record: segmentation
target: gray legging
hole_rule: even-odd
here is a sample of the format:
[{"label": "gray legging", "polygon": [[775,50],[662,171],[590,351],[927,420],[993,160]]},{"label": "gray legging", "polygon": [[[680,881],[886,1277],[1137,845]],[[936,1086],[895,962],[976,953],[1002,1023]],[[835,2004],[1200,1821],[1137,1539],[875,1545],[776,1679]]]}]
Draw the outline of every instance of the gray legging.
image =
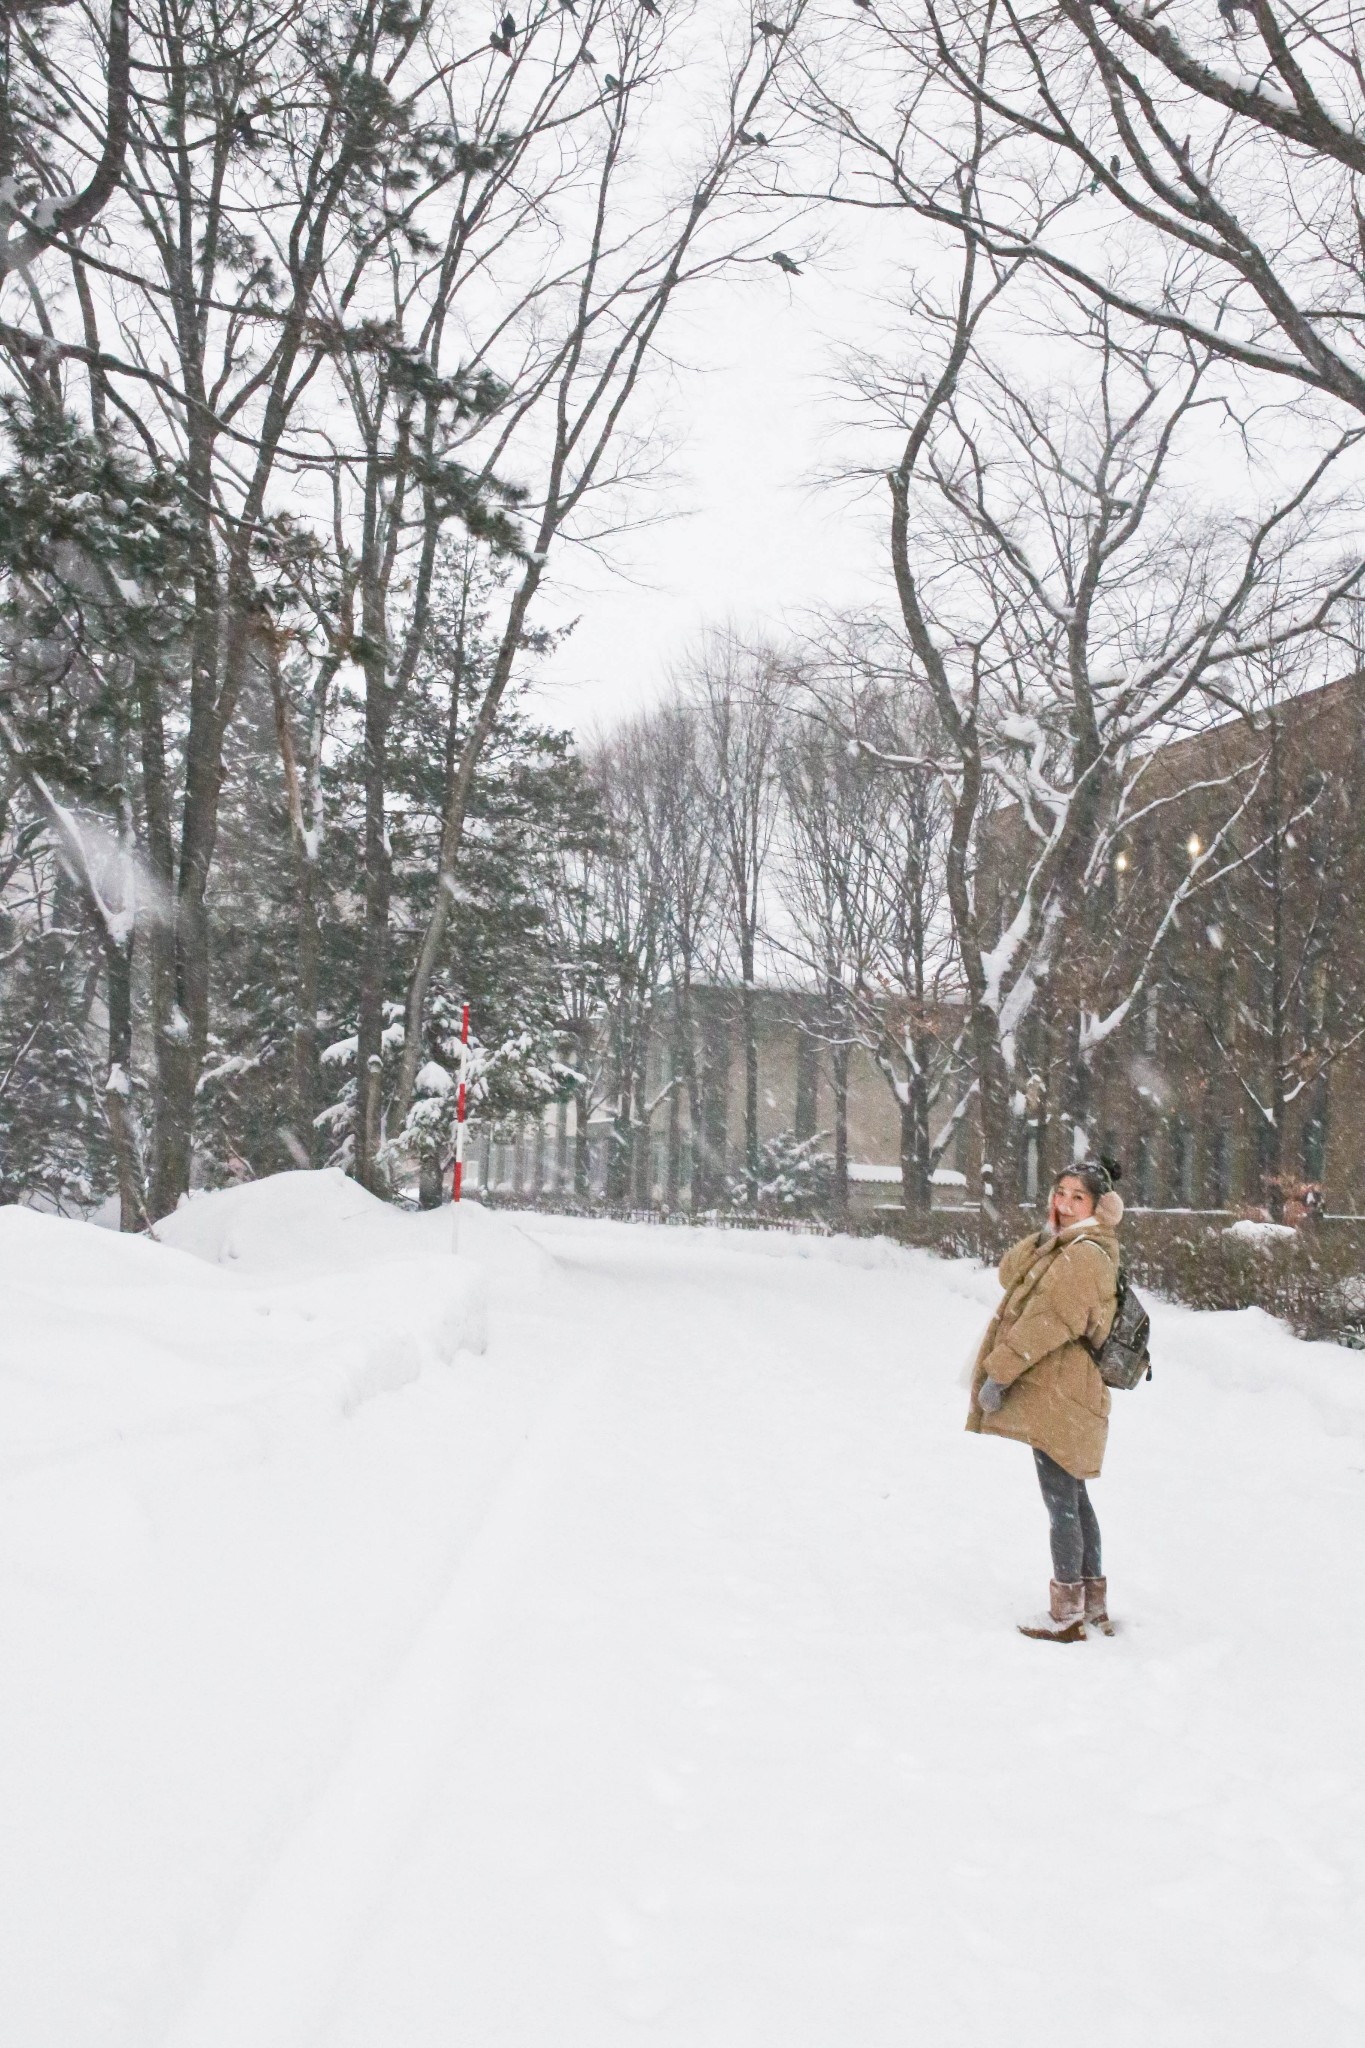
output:
[{"label": "gray legging", "polygon": [[1033,1450],[1040,1487],[1049,1516],[1054,1579],[1073,1584],[1084,1578],[1099,1578],[1102,1573],[1100,1528],[1084,1482],[1074,1477],[1041,1450]]}]

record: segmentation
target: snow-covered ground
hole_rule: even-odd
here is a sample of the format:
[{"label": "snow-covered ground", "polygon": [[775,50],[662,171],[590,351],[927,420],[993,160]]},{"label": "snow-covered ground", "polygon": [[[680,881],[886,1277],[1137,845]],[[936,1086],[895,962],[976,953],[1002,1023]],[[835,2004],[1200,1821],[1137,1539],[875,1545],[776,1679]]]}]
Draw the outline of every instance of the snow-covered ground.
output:
[{"label": "snow-covered ground", "polygon": [[466,1213],[461,1259],[449,1257],[449,1216],[398,1218],[334,1175],[292,1176],[191,1204],[152,1245],[9,1208],[0,1226],[0,2035],[7,2048],[968,2048],[1356,2048],[1365,2034],[1365,1358],[1296,1343],[1262,1316],[1158,1312],[1156,1381],[1117,1400],[1108,1471],[1097,1489],[1119,1637],[1070,1649],[1024,1641],[1011,1624],[1045,1592],[1046,1529],[1025,1450],[963,1435],[961,1367],[994,1293],[990,1276],[883,1246]]}]

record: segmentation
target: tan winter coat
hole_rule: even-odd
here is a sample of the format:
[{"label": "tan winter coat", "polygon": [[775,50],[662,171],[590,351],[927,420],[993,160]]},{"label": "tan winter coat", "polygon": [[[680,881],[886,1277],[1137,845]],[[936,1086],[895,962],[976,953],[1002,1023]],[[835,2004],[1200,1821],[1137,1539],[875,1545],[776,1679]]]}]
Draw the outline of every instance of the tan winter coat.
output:
[{"label": "tan winter coat", "polygon": [[[985,1336],[973,1375],[967,1430],[1014,1438],[1044,1451],[1074,1477],[1088,1479],[1100,1474],[1107,1436],[1110,1394],[1084,1341],[1101,1344],[1108,1333],[1115,1309],[1119,1249],[1114,1231],[1092,1217],[1069,1227],[1055,1237],[1045,1231],[1028,1236],[1006,1253],[998,1270],[1005,1297]],[[978,1400],[980,1386],[989,1375],[1008,1390],[997,1413],[983,1413]]]}]

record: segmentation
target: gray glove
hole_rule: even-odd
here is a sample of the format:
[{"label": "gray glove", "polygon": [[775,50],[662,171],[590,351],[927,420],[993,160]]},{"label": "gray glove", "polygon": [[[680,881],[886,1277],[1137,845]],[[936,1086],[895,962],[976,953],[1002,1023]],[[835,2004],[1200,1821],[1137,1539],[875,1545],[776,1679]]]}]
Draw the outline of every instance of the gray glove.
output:
[{"label": "gray glove", "polygon": [[978,1402],[983,1413],[992,1414],[998,1412],[1002,1405],[1006,1388],[996,1380],[988,1377],[984,1380],[978,1394]]}]

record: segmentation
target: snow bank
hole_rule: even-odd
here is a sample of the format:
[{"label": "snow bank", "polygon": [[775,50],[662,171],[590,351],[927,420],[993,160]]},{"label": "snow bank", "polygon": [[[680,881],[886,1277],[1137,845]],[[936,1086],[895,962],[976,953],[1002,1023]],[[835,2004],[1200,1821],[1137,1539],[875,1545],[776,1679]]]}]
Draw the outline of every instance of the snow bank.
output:
[{"label": "snow bank", "polygon": [[193,1196],[157,1228],[161,1242],[214,1263],[256,1273],[288,1271],[293,1274],[346,1271],[362,1260],[366,1264],[410,1258],[413,1242],[405,1215],[378,1200],[337,1169],[285,1172],[235,1188]]},{"label": "snow bank", "polygon": [[428,1365],[449,1364],[460,1350],[480,1351],[486,1342],[483,1286],[475,1263],[421,1250],[390,1211],[338,1175],[293,1174],[200,1198],[161,1226],[159,1243],[16,1207],[0,1208],[0,1295],[6,1306],[0,1337],[0,1474],[146,1433],[213,1424],[234,1411],[266,1430],[314,1415],[348,1413],[364,1398],[405,1385]]},{"label": "snow bank", "polygon": [[[366,1700],[443,1593],[454,1529],[522,1429],[515,1398],[493,1426],[470,1403],[485,1340],[483,1286],[477,1260],[451,1257],[448,1236],[412,1229],[334,1175],[295,1175],[195,1201],[166,1225],[161,1243],[13,1207],[0,1208],[0,1803],[13,1854],[0,1859],[0,1971],[5,2041],[32,2048],[159,2043],[192,1958],[210,1950],[296,1810],[331,1766]],[[452,1509],[451,1470],[457,1452],[476,1464]]]},{"label": "snow bank", "polygon": [[452,1220],[450,1208],[414,1215],[379,1201],[336,1169],[285,1172],[241,1187],[194,1196],[157,1228],[163,1242],[243,1274],[335,1275],[428,1255],[443,1275],[472,1270],[534,1290],[551,1278],[555,1262],[514,1217],[469,1203],[461,1205],[459,1266],[452,1259]]}]

